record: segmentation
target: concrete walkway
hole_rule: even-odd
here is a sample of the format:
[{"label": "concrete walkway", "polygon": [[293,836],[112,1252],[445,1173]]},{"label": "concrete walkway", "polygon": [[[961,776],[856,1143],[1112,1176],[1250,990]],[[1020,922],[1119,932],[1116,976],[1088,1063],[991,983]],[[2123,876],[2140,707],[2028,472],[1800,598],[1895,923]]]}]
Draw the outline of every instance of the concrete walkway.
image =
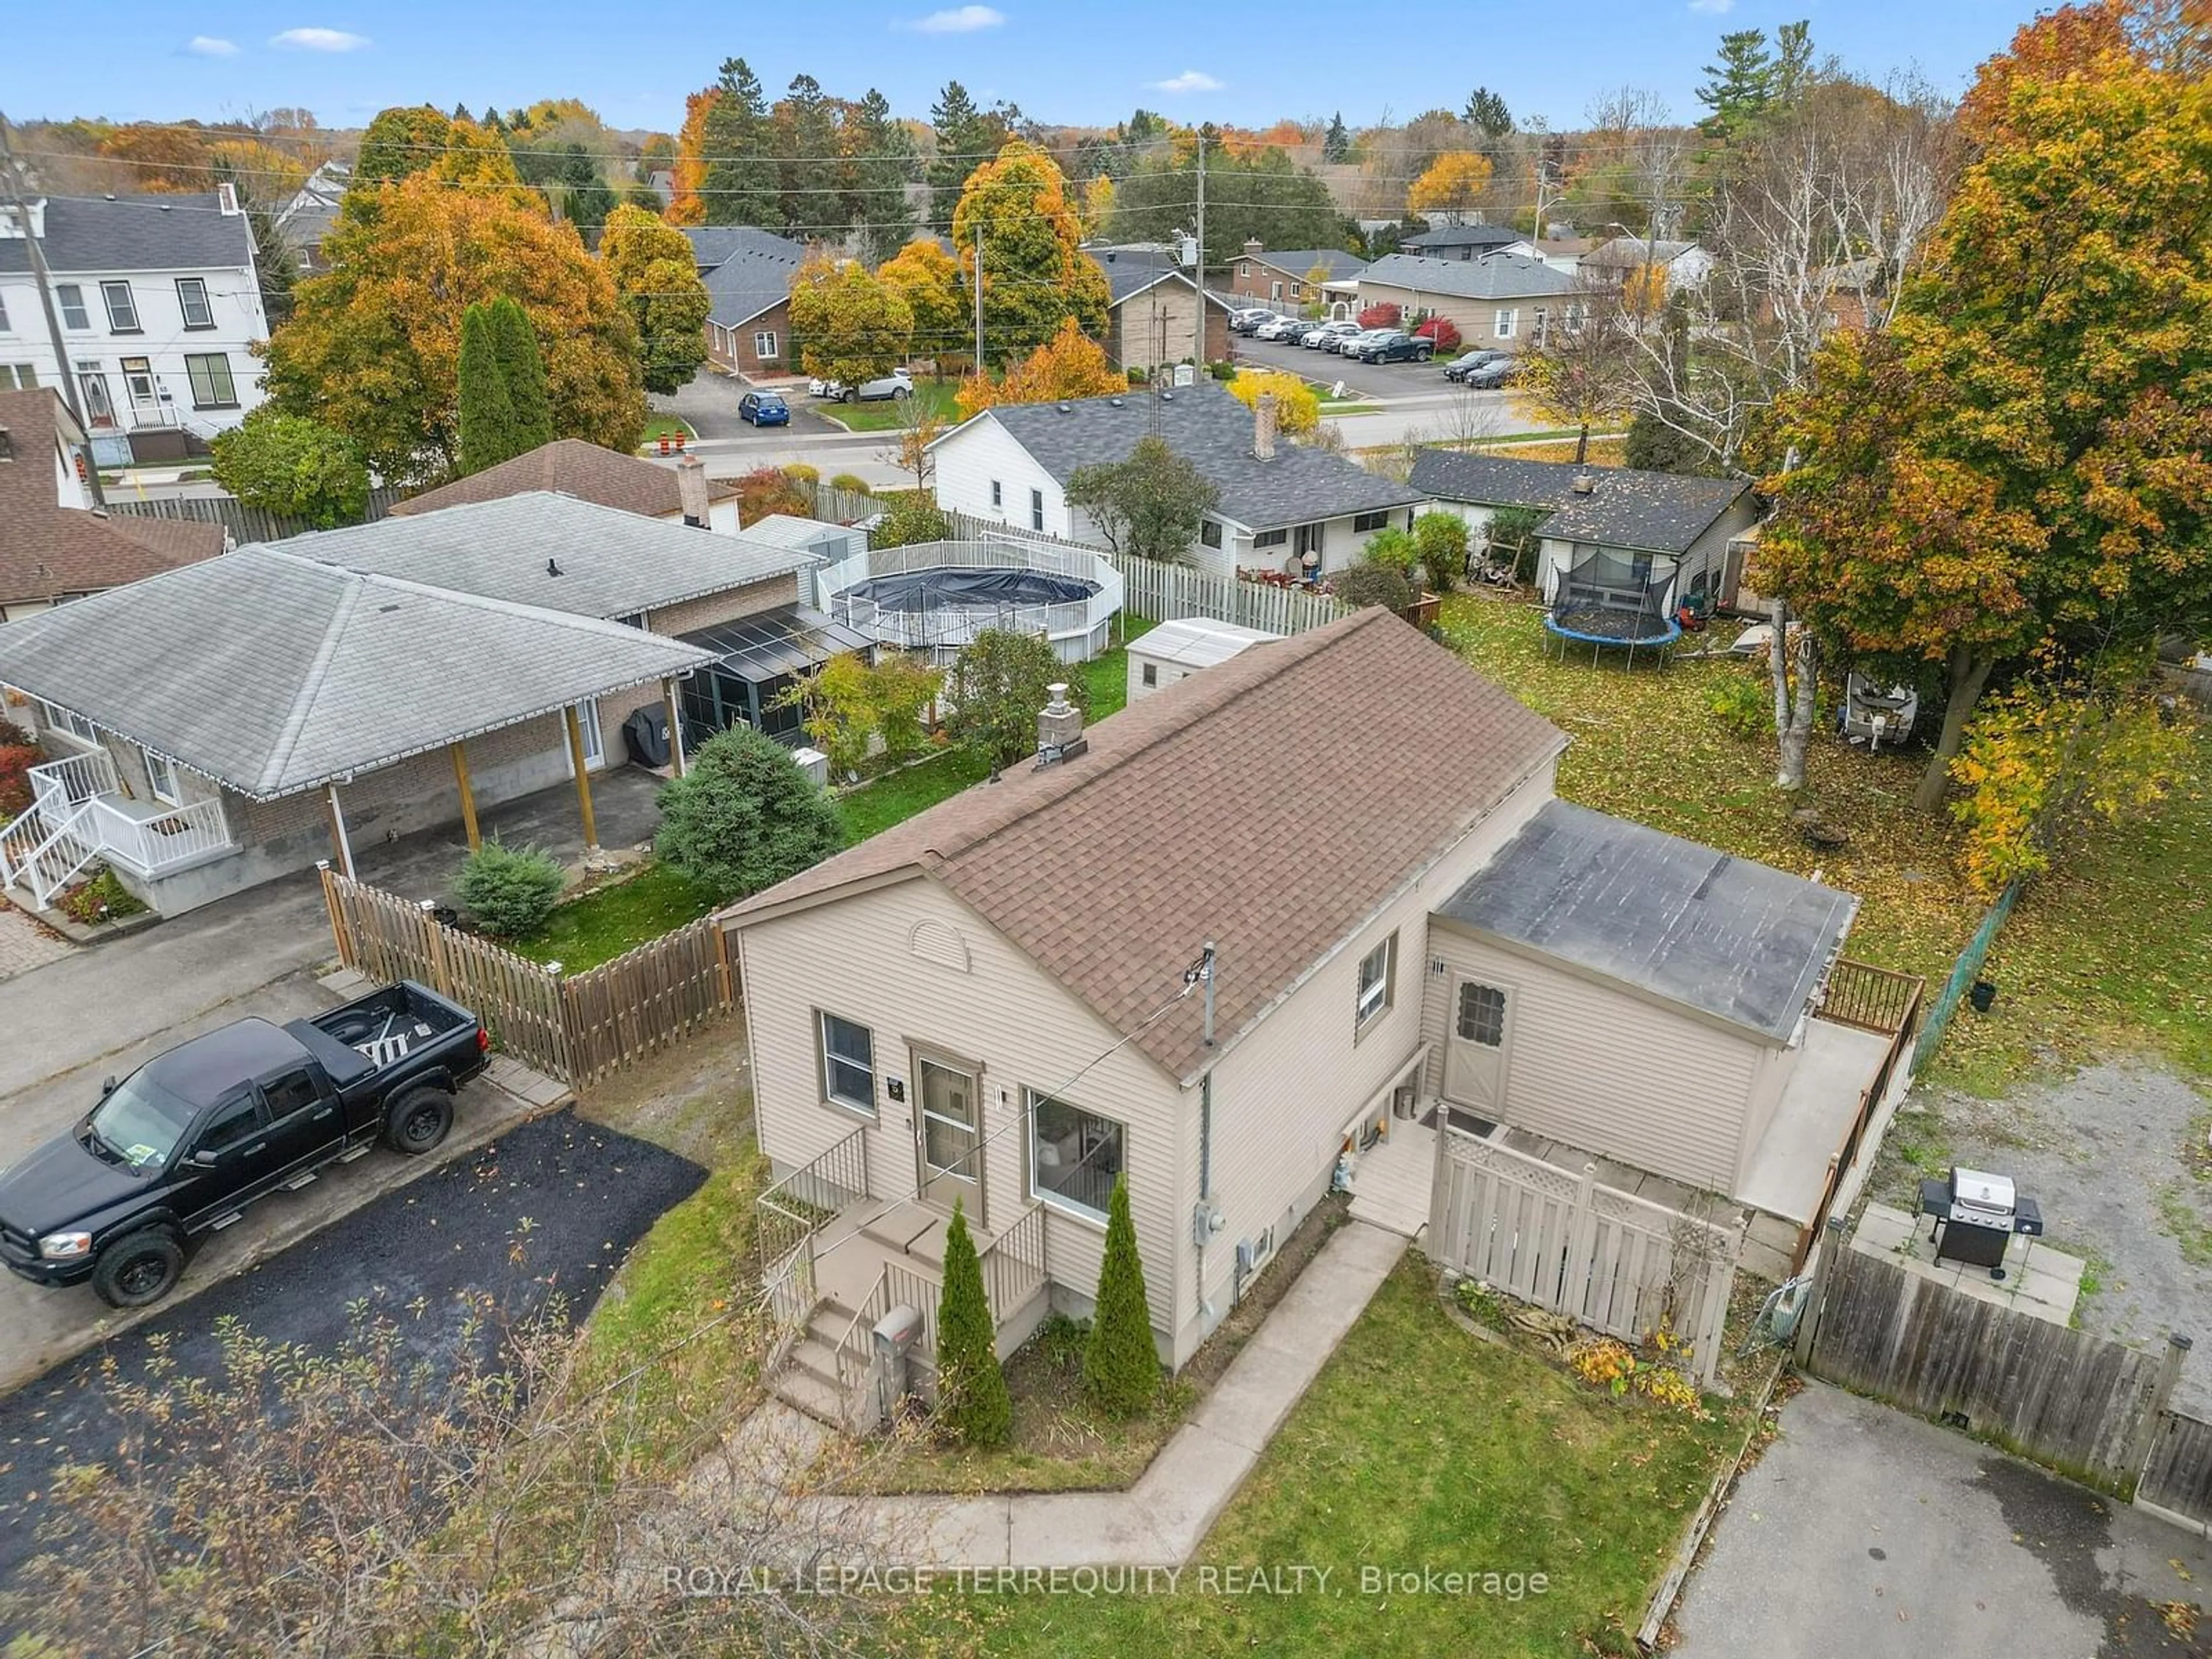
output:
[{"label": "concrete walkway", "polygon": [[[1263,1450],[1398,1261],[1409,1241],[1400,1234],[1355,1220],[1338,1232],[1267,1316],[1202,1403],[1129,1490],[1113,1492],[816,1499],[837,1515],[837,1529],[871,1540],[878,1564],[946,1570],[1002,1567],[1176,1566],[1191,1556],[1252,1471]],[[767,1437],[785,1446],[818,1444],[832,1432],[778,1402],[757,1414],[741,1433]]]}]

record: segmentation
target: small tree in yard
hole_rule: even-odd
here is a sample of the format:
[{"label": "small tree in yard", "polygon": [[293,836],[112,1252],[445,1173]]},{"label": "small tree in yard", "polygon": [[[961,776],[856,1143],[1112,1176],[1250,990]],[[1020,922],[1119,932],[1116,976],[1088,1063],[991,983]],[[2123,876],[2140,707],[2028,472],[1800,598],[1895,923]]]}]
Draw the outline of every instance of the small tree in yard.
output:
[{"label": "small tree in yard", "polygon": [[1411,532],[1416,546],[1419,562],[1430,591],[1440,594],[1449,592],[1466,573],[1468,541],[1467,523],[1459,514],[1433,510],[1416,517]]},{"label": "small tree in yard", "polygon": [[885,648],[872,665],[853,653],[840,653],[796,683],[786,698],[803,711],[803,727],[809,739],[828,757],[832,771],[841,776],[861,770],[878,741],[885,761],[893,764],[916,753],[925,738],[921,717],[941,687],[944,676],[921,658]]},{"label": "small tree in yard", "polygon": [[1070,702],[1087,711],[1089,689],[1085,677],[1058,660],[1043,635],[986,628],[957,656],[943,689],[952,707],[945,724],[954,738],[971,749],[995,769],[1012,765],[1036,751],[1037,716],[1049,700],[1049,685],[1066,681]]},{"label": "small tree in yard", "polygon": [[211,445],[216,481],[245,504],[279,514],[308,520],[316,528],[327,529],[361,522],[366,514],[370,478],[359,447],[353,441],[310,419],[283,414],[273,404],[264,404],[248,416],[241,425],[216,437]]},{"label": "small tree in yard", "polygon": [[1413,605],[1414,596],[1405,574],[1390,566],[1371,559],[1363,559],[1341,572],[1331,581],[1334,595],[1357,608],[1381,607],[1400,612]]},{"label": "small tree in yard", "polygon": [[1279,431],[1286,435],[1301,435],[1312,432],[1320,422],[1320,397],[1313,386],[1299,376],[1279,369],[1239,369],[1229,384],[1230,393],[1249,407],[1256,408],[1259,396],[1271,392],[1276,396]]},{"label": "small tree in yard", "polygon": [[492,839],[466,857],[454,882],[454,894],[487,933],[503,938],[526,937],[541,928],[555,907],[565,879],[560,862],[534,848],[509,848]]},{"label": "small tree in yard", "polygon": [[732,482],[738,500],[740,527],[749,526],[766,516],[779,514],[805,517],[811,514],[811,498],[798,479],[787,471],[764,465],[743,475]]},{"label": "small tree in yard", "polygon": [[781,744],[742,724],[716,733],[690,755],[685,775],[663,787],[658,799],[663,820],[654,844],[659,855],[686,877],[707,887],[726,903],[761,890],[822,861],[841,848],[844,835],[836,806],[799,767]]},{"label": "small tree in yard", "polygon": [[526,453],[553,441],[555,431],[548,376],[533,324],[518,301],[503,294],[490,303],[491,322],[513,425],[515,453]]},{"label": "small tree in yard", "polygon": [[939,1313],[939,1416],[964,1443],[982,1448],[1003,1444],[1012,1431],[1012,1403],[995,1348],[995,1331],[980,1266],[961,1202],[957,1200],[945,1239],[943,1286]]},{"label": "small tree in yard", "polygon": [[1117,1178],[1109,1204],[1109,1223],[1091,1328],[1085,1355],[1083,1376],[1085,1391],[1096,1404],[1116,1416],[1135,1416],[1148,1409],[1158,1398],[1160,1366],[1153,1340],[1146,1283],[1130,1210],[1126,1174]]},{"label": "small tree in yard", "polygon": [[1085,509],[1115,552],[1167,562],[1188,562],[1206,516],[1218,502],[1218,491],[1190,461],[1175,453],[1162,438],[1148,435],[1138,441],[1127,461],[1078,468],[1071,476],[1066,495],[1070,504]]},{"label": "small tree in yard", "polygon": [[1402,527],[1390,526],[1376,532],[1369,538],[1363,550],[1363,560],[1383,566],[1410,580],[1419,562],[1419,547],[1412,532]]},{"label": "small tree in yard", "polygon": [[520,453],[493,319],[488,306],[472,304],[464,315],[459,359],[459,470],[464,476],[483,471]]},{"label": "small tree in yard", "polygon": [[877,549],[905,546],[952,539],[952,529],[949,519],[933,500],[925,495],[906,494],[894,499],[885,512],[884,521],[870,532],[870,545]]},{"label": "small tree in yard", "polygon": [[1448,317],[1436,316],[1425,320],[1413,331],[1416,337],[1431,340],[1439,354],[1449,353],[1457,349],[1463,343],[1460,331]]}]

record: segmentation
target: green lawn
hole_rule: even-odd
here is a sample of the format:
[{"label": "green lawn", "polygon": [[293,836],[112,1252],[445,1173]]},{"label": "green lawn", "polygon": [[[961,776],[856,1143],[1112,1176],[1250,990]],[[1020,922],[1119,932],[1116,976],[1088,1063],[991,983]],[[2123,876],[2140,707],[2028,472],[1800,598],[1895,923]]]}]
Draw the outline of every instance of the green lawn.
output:
[{"label": "green lawn", "polygon": [[[898,400],[865,403],[834,404],[814,398],[809,404],[824,417],[855,432],[890,431],[900,427],[902,417]],[[955,403],[957,387],[954,381],[917,380],[913,395],[920,407],[929,410],[950,422],[960,419]]]},{"label": "green lawn", "polygon": [[[987,1601],[987,1651],[1034,1659],[1176,1655],[1182,1659],[1226,1659],[1230,1655],[1482,1655],[1484,1659],[1567,1659],[1589,1652],[1632,1653],[1629,1638],[1688,1518],[1746,1429],[1741,1413],[1705,1425],[1642,1400],[1613,1400],[1527,1353],[1473,1337],[1436,1305],[1426,1262],[1409,1252],[1287,1421],[1171,1595],[979,1598],[957,1604],[963,1617]],[[1362,1571],[1419,1572],[1518,1574],[1523,1595],[1468,1593],[1362,1582]],[[1208,1571],[1272,1569],[1280,1583],[1300,1565],[1310,1569],[1297,1594],[1239,1594]]]},{"label": "green lawn", "polygon": [[659,440],[664,437],[672,440],[681,434],[687,443],[696,439],[697,434],[686,422],[672,415],[653,413],[647,416],[640,442],[641,449],[649,448],[657,452]]},{"label": "green lawn", "polygon": [[522,954],[539,962],[558,962],[568,974],[581,973],[702,916],[715,907],[713,895],[664,865],[653,863],[636,876],[594,891],[556,908],[540,934],[514,945]]},{"label": "green lawn", "polygon": [[[1803,874],[1814,873],[1863,899],[1846,949],[1856,957],[1927,977],[1933,994],[1985,908],[1958,873],[1955,826],[1910,809],[1924,749],[1869,755],[1821,729],[1811,746],[1806,803],[1772,789],[1773,739],[1735,738],[1705,704],[1711,686],[1726,676],[1765,677],[1762,666],[1728,659],[1676,660],[1666,670],[1546,658],[1538,610],[1482,594],[1447,599],[1442,619],[1448,640],[1476,667],[1560,725],[1574,739],[1561,763],[1559,788],[1564,797]],[[2199,1075],[2212,1075],[2212,998],[2198,965],[2212,956],[2212,764],[2205,765],[2153,819],[2102,832],[2029,890],[1997,944],[1986,971],[2003,989],[1996,1012],[1955,1019],[1938,1062],[1940,1079],[1991,1093],[2037,1065],[2070,1065],[2125,1050],[2158,1050]],[[1792,806],[1810,803],[1850,833],[1848,846],[1824,854],[1805,845],[1789,819]],[[2159,943],[2143,948],[2154,917]]]}]

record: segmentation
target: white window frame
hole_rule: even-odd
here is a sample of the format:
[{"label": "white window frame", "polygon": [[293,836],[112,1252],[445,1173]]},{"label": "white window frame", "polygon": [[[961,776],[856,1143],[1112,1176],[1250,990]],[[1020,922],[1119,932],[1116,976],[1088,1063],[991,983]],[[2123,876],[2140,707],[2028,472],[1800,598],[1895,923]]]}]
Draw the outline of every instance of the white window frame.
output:
[{"label": "white window frame", "polygon": [[773,330],[757,331],[753,337],[754,352],[757,359],[762,361],[780,360],[780,342],[777,333]]},{"label": "white window frame", "polygon": [[142,744],[140,751],[150,793],[158,800],[171,805],[183,805],[173,763]]},{"label": "white window frame", "polygon": [[1386,509],[1355,514],[1352,529],[1355,534],[1370,533],[1389,527],[1389,512]]},{"label": "white window frame", "polygon": [[[228,362],[227,352],[186,354],[184,359],[193,408],[197,410],[227,410],[240,407],[235,374]],[[200,383],[202,374],[206,374],[210,380],[209,392],[213,394],[228,390],[228,399],[213,395],[204,400]],[[222,387],[214,385],[214,372],[197,366],[219,362]]]},{"label": "white window frame", "polygon": [[1517,308],[1506,307],[1497,309],[1494,317],[1494,338],[1509,339],[1515,337],[1517,323]]},{"label": "white window frame", "polygon": [[990,481],[990,505],[994,510],[1003,510],[1003,491],[1001,481],[994,478]]},{"label": "white window frame", "polygon": [[[143,332],[143,323],[136,304],[135,295],[127,279],[102,280],[100,284],[112,334],[140,334]],[[127,323],[120,319],[117,303],[118,291],[121,298],[121,312],[131,319]]]},{"label": "white window frame", "polygon": [[31,363],[0,364],[0,390],[36,390],[39,386],[35,365]]},{"label": "white window frame", "polygon": [[80,283],[60,283],[56,286],[56,299],[64,330],[75,331],[89,331],[91,326],[88,312]]},{"label": "white window frame", "polygon": [[1030,491],[1030,527],[1034,532],[1043,532],[1046,529],[1044,494],[1041,489],[1033,488]]},{"label": "white window frame", "polygon": [[1356,979],[1355,1030],[1363,1032],[1390,1011],[1395,1002],[1395,970],[1398,934],[1395,931],[1360,958]]},{"label": "white window frame", "polygon": [[[197,276],[181,276],[174,279],[184,329],[188,331],[212,331],[216,325],[211,303],[204,278]],[[194,321],[195,302],[203,320]]]},{"label": "white window frame", "polygon": [[44,725],[50,734],[58,736],[93,749],[102,748],[96,726],[83,716],[40,699]]},{"label": "white window frame", "polygon": [[[825,1104],[873,1120],[878,1116],[876,1097],[878,1080],[872,1029],[860,1022],[819,1009],[814,1010],[815,1037],[821,1094]],[[868,1058],[865,1066],[848,1054],[832,1053],[830,1046],[830,1025],[831,1022],[860,1034],[866,1042]],[[840,1091],[833,1079],[836,1066],[866,1073],[867,1079],[867,1097],[864,1103]]]},{"label": "white window frame", "polygon": [[1211,518],[1202,519],[1200,537],[1200,544],[1207,548],[1218,550],[1223,547],[1224,541],[1224,527],[1220,520]]},{"label": "white window frame", "polygon": [[1279,301],[1283,299],[1283,283],[1279,281],[1273,281],[1270,285],[1270,300]]},{"label": "white window frame", "polygon": [[1027,1148],[1024,1160],[1030,1195],[1036,1202],[1080,1222],[1103,1230],[1108,1224],[1109,1212],[1104,1208],[1095,1209],[1080,1200],[1048,1188],[1038,1180],[1039,1107],[1048,1103],[1109,1128],[1118,1152],[1117,1176],[1127,1170],[1129,1159],[1129,1125],[1056,1096],[1026,1089]]},{"label": "white window frame", "polygon": [[[1511,998],[1507,988],[1469,979],[1458,982],[1450,1014],[1454,1038],[1493,1049],[1504,1048]],[[1478,991],[1494,1000],[1494,1035],[1486,1036],[1467,1030],[1467,994]],[[1486,1013],[1491,1011],[1492,1005],[1486,1002]],[[1487,1030],[1490,1023],[1486,1018],[1483,1024]]]}]

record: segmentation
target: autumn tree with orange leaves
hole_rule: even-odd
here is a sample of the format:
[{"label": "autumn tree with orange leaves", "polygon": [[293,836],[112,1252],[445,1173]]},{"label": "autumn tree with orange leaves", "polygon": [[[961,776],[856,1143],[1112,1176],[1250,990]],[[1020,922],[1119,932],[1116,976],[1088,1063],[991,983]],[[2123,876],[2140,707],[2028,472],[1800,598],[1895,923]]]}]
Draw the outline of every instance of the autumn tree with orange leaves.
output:
[{"label": "autumn tree with orange leaves", "polygon": [[672,181],[672,198],[665,215],[670,223],[680,226],[695,226],[705,223],[705,203],[701,192],[705,176],[704,141],[706,123],[720,90],[712,86],[686,95],[685,117],[676,139]]},{"label": "autumn tree with orange leaves", "polygon": [[951,239],[972,296],[981,234],[984,352],[988,362],[1006,362],[1048,343],[1071,317],[1085,333],[1103,333],[1110,295],[1104,272],[1079,246],[1084,234],[1080,215],[1068,197],[1065,175],[1046,151],[1016,139],[970,173],[952,216]]},{"label": "autumn tree with orange leaves", "polygon": [[1113,368],[1102,347],[1082,332],[1073,316],[1065,317],[1056,335],[999,379],[982,373],[964,381],[956,400],[963,418],[995,405],[1059,402],[1109,395],[1128,389],[1127,374]]},{"label": "autumn tree with orange leaves", "polygon": [[2212,87],[2190,66],[2202,58],[2203,5],[2103,3],[2066,7],[2022,28],[2009,52],[1988,63],[1959,114],[1968,159],[1956,193],[1886,333],[1840,331],[1819,353],[1811,386],[1784,398],[1760,447],[1778,508],[1764,531],[1752,581],[1784,599],[1832,648],[1905,672],[1916,663],[1940,665],[1947,703],[1936,750],[1915,799],[1923,811],[1938,809],[1983,690],[2038,653],[2079,659],[2170,629],[2199,634],[2212,624]]}]

